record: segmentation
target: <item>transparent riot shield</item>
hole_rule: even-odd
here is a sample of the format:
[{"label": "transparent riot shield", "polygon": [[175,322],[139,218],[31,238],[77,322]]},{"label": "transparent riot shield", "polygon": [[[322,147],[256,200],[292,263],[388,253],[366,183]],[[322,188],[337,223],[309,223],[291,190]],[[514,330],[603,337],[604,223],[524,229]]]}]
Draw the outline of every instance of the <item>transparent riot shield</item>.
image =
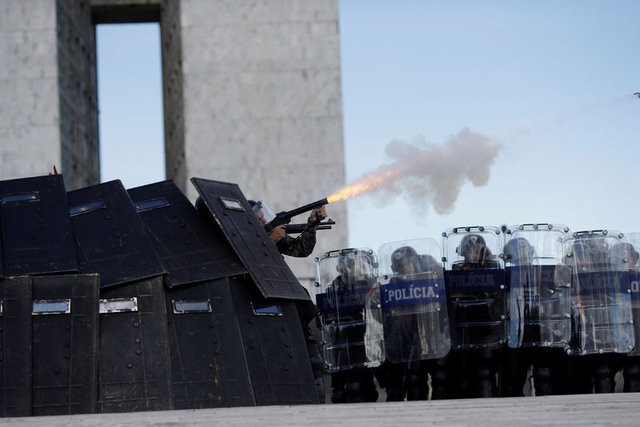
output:
[{"label": "transparent riot shield", "polygon": [[575,232],[572,237],[566,240],[564,246],[565,262],[573,268],[572,283],[572,307],[573,335],[567,352],[574,355],[609,353],[627,353],[635,347],[635,339],[632,316],[629,276],[619,264],[611,261],[614,248],[623,242],[621,233],[604,230]]},{"label": "transparent riot shield", "polygon": [[380,295],[384,332],[386,358],[395,363],[441,358],[449,352],[451,345],[440,247],[435,240],[427,238],[393,242],[382,244],[378,251],[378,257],[380,265]]},{"label": "transparent riot shield", "polygon": [[617,264],[621,270],[626,271],[629,283],[632,311],[633,324],[635,330],[636,344],[633,350],[628,354],[631,356],[640,356],[640,346],[637,342],[640,335],[640,267],[639,262],[640,254],[637,249],[640,248],[640,232],[635,232],[631,233],[626,233],[624,237],[625,242],[621,242],[613,247],[610,252],[610,258],[611,262]]},{"label": "transparent riot shield", "polygon": [[[376,297],[372,295],[377,293],[377,262],[374,252],[370,249],[350,248],[328,252],[316,260],[317,281],[315,298],[320,318],[323,345],[322,346],[326,367],[329,372],[336,372],[361,367],[375,367],[380,365],[384,359],[382,328],[380,322],[379,304],[375,303]],[[365,307],[369,301],[374,302],[372,306]]]},{"label": "transparent riot shield", "polygon": [[488,226],[456,227],[443,232],[443,244],[445,255],[445,281],[447,293],[448,311],[451,327],[452,349],[473,349],[502,347],[506,342],[506,324],[507,314],[505,278],[501,260],[498,255],[502,246],[502,233],[497,227]]},{"label": "transparent riot shield", "polygon": [[568,236],[569,228],[563,225],[541,224],[525,224],[508,228],[506,235],[506,242],[501,256],[504,260],[506,279],[509,290],[509,305],[508,344],[510,348],[531,347],[566,347],[571,337],[571,267],[562,264],[563,242]]}]

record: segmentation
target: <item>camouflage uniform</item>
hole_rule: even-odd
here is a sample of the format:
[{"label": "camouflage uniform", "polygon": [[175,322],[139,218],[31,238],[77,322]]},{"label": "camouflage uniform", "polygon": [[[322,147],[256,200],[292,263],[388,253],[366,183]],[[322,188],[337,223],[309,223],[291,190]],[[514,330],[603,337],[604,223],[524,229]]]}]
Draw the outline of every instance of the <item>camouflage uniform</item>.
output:
[{"label": "camouflage uniform", "polygon": [[317,224],[312,225],[308,225],[306,229],[298,236],[294,238],[288,235],[287,235],[276,243],[278,249],[281,254],[296,257],[307,257],[312,253],[316,243],[316,234]]}]

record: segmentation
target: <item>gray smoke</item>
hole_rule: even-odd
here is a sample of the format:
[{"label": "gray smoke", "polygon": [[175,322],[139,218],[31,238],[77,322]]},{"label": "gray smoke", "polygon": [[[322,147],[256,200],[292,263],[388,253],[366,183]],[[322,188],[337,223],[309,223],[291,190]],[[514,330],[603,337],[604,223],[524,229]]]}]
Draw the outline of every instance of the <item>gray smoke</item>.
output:
[{"label": "gray smoke", "polygon": [[[468,180],[473,186],[480,187],[486,185],[490,177],[490,170],[501,148],[501,144],[493,141],[485,135],[464,128],[440,145],[430,143],[422,138],[417,138],[410,142],[394,140],[386,146],[386,154],[394,161],[390,164],[384,165],[360,178],[351,186],[376,179],[376,185],[369,189],[368,194],[386,199],[402,194],[414,207],[424,209],[431,205],[438,214],[446,214],[452,211],[462,187]],[[385,179],[378,179],[383,175]]]}]

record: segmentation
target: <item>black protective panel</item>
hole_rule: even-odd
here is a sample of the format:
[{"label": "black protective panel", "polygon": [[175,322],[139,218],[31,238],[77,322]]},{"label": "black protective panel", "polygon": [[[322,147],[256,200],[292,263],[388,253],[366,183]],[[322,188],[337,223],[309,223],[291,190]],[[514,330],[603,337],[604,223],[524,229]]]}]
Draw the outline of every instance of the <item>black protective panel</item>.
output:
[{"label": "black protective panel", "polygon": [[238,323],[238,317],[233,305],[228,279],[224,278],[214,281],[169,289],[166,295],[167,301],[172,371],[172,390],[175,409],[189,409],[242,406],[256,406]]},{"label": "black protective panel", "polygon": [[0,226],[2,237],[2,276],[69,272],[78,272],[78,264],[67,204],[67,196],[62,175],[46,176],[0,181]]},{"label": "black protective panel", "polygon": [[100,303],[99,357],[98,380],[98,412],[128,412],[172,409],[170,386],[170,365],[167,320],[162,275],[121,286],[101,289]]},{"label": "black protective panel", "polygon": [[69,275],[32,277],[32,355],[32,390],[33,395],[32,408],[32,415],[54,415],[92,413],[96,411],[96,389],[98,306],[99,277],[93,273],[88,275]]},{"label": "black protective panel", "polygon": [[0,279],[0,417],[18,417],[31,415],[31,314],[32,310],[31,291],[31,283],[29,275]]},{"label": "black protective panel", "polygon": [[134,203],[141,218],[148,228],[156,249],[168,274],[166,285],[172,287],[246,273],[244,266],[222,233],[197,211],[187,198],[171,180],[127,190]]},{"label": "black protective panel", "polygon": [[207,208],[237,254],[265,298],[280,298],[304,300],[310,299],[307,292],[300,284],[265,231],[263,226],[259,221],[238,186],[234,184],[191,177],[191,181],[199,193]]},{"label": "black protective panel", "polygon": [[246,358],[249,368],[256,402],[258,406],[265,405],[315,404],[320,403],[310,361],[310,357],[295,301],[284,299],[265,299],[258,291],[249,278],[238,277],[230,279],[235,309],[238,316]]},{"label": "black protective panel", "polygon": [[81,271],[85,273],[99,273],[101,281],[100,286],[104,288],[159,275],[164,273],[164,269],[151,240],[146,231],[146,227],[138,215],[132,201],[119,180],[77,190],[68,193],[69,206],[76,242]]}]

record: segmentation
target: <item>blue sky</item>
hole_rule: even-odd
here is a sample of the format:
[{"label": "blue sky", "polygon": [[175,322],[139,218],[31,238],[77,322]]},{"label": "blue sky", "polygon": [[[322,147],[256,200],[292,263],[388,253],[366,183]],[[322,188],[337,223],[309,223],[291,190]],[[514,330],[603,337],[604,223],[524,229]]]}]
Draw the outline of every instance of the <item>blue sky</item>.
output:
[{"label": "blue sky", "polygon": [[[640,2],[629,0],[548,0],[524,1],[470,0],[443,1],[339,0],[345,155],[348,183],[390,161],[384,150],[390,142],[442,144],[466,127],[501,145],[486,186],[463,185],[450,214],[439,215],[427,204],[418,208],[401,193],[383,198],[364,196],[349,200],[349,246],[378,248],[384,242],[425,237],[440,239],[440,233],[453,226],[514,224],[537,222],[563,223],[575,230],[610,228],[627,232],[639,231],[636,163],[640,157],[640,99],[632,95],[640,89]],[[102,154],[103,180],[121,178],[127,188],[163,179],[158,26],[148,25],[98,26],[99,80],[102,145],[110,148]],[[125,160],[119,152],[136,144],[137,153]],[[126,79],[117,66],[127,67]]]}]

